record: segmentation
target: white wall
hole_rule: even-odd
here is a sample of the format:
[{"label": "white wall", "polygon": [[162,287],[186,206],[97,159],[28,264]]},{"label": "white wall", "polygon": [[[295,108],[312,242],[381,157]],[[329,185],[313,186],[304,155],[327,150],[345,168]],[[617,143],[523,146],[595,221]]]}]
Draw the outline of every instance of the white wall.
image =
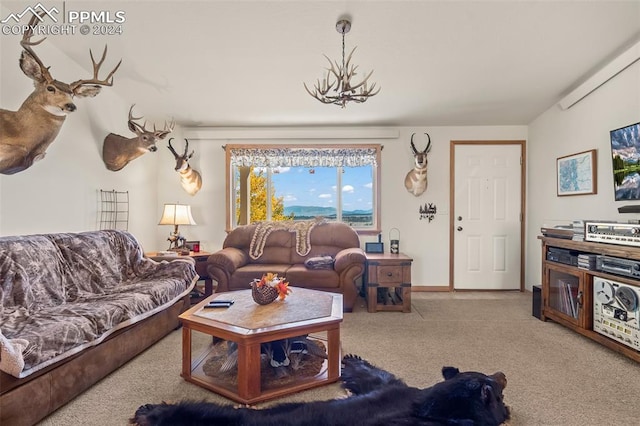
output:
[{"label": "white wall", "polygon": [[[470,126],[468,127],[444,127],[402,128],[399,140],[385,144],[382,162],[382,213],[383,239],[388,249],[389,230],[395,227],[401,231],[400,244],[401,251],[413,257],[412,280],[414,286],[448,286],[449,282],[449,172],[450,164],[449,152],[451,140],[527,140],[527,126]],[[417,198],[404,189],[404,177],[414,164],[409,144],[410,137],[413,132],[427,132],[431,136],[432,148],[428,158],[429,162],[427,191]],[[437,208],[437,214],[432,222],[419,219],[419,206],[432,202]]]},{"label": "white wall", "polygon": [[[203,250],[216,251],[225,239],[225,156],[221,146],[230,141],[191,141],[190,149],[195,149],[196,153],[190,164],[203,175],[202,191],[192,197],[181,189],[173,157],[166,147],[166,139],[158,144],[159,152],[146,154],[132,162],[119,172],[108,171],[101,160],[102,139],[111,131],[128,137],[133,136],[126,128],[126,119],[130,104],[143,101],[135,99],[122,99],[108,86],[96,98],[76,99],[78,110],[68,117],[60,133],[48,150],[45,158],[27,170],[10,176],[0,174],[0,235],[11,235],[58,232],[74,232],[97,229],[99,190],[130,191],[130,230],[148,251],[166,248],[170,226],[157,226],[164,203],[190,203],[197,226],[180,228],[186,239],[201,239]],[[400,128],[399,139],[383,140],[381,197],[383,240],[388,248],[390,228],[399,228],[401,250],[414,258],[413,281],[414,286],[447,286],[449,279],[449,146],[451,140],[527,140],[527,126],[431,127]],[[32,83],[20,70],[17,64],[21,49],[12,37],[2,37],[0,41],[3,61],[0,65],[0,107],[15,111],[32,90]],[[428,190],[418,198],[410,194],[404,188],[404,176],[414,166],[409,141],[412,132],[429,132],[433,144],[429,155]],[[54,78],[68,82],[86,75],[87,71],[68,59],[50,43],[44,42],[38,49],[39,55],[50,66]],[[419,220],[418,208],[426,203],[434,203],[439,210],[434,221]],[[325,140],[315,139],[309,143],[370,143],[379,141]],[[178,127],[170,136],[176,138],[175,145],[182,147],[183,131]],[[109,49],[109,57],[119,57],[117,49]],[[136,115],[145,115],[144,111],[136,109]]]},{"label": "white wall", "polygon": [[[225,228],[225,154],[221,146],[222,142],[217,143],[194,140],[189,140],[189,150],[196,151],[189,163],[195,170],[199,171],[202,177],[202,186],[200,191],[192,197],[181,188],[179,175],[175,170],[175,159],[166,147],[168,139],[173,138],[172,144],[178,153],[182,152],[185,143],[182,129],[177,128],[163,143],[159,144],[158,160],[157,189],[158,199],[157,216],[159,220],[163,204],[170,203],[190,204],[192,208],[192,214],[197,226],[180,226],[180,233],[188,240],[201,240],[201,251],[215,251],[221,247],[226,235]],[[158,226],[156,232],[156,249],[166,249],[168,245],[167,237],[173,230],[171,226]]]},{"label": "white wall", "polygon": [[[449,278],[449,150],[451,140],[527,140],[527,126],[472,126],[468,127],[430,127],[400,128],[399,139],[367,140],[325,140],[313,139],[308,143],[380,143],[384,145],[381,162],[382,172],[381,200],[382,204],[382,234],[386,251],[389,245],[389,232],[391,228],[399,228],[401,251],[413,257],[412,280],[414,286],[448,286]],[[222,146],[228,143],[243,143],[238,140],[191,140],[189,146],[197,151],[190,164],[202,173],[203,183],[201,191],[192,197],[181,189],[178,175],[173,169],[173,156],[160,155],[158,174],[158,200],[160,205],[166,202],[190,203],[197,226],[180,228],[185,238],[201,240],[203,250],[214,251],[220,247],[225,237],[225,155]],[[404,177],[413,166],[413,158],[409,143],[412,132],[431,134],[432,148],[429,157],[428,179],[429,185],[427,191],[418,197],[409,194],[404,187]],[[438,214],[432,222],[419,219],[419,206],[432,202],[438,209]],[[157,240],[161,249],[164,245],[171,227],[161,226]],[[184,142],[179,130],[170,136],[177,138],[174,143],[181,147]],[[244,143],[280,143],[273,140],[251,140]],[[364,241],[374,241],[375,237],[362,238],[364,248]],[[416,136],[416,144],[422,144]],[[298,140],[294,143],[305,143]]]},{"label": "white wall", "polygon": [[[634,202],[615,202],[614,195],[609,131],[640,121],[640,62],[636,62],[572,107],[564,111],[556,106],[552,107],[531,123],[529,129],[528,161],[529,165],[528,184],[527,264],[525,281],[528,288],[541,283],[541,257],[540,242],[537,238],[543,225],[567,224],[574,220],[595,219],[621,221],[640,218],[639,214],[619,214],[617,208]],[[591,149],[597,149],[597,194],[565,197],[556,197],[556,158]]]},{"label": "white wall", "polygon": [[[158,218],[157,205],[156,159],[150,153],[134,161],[120,172],[111,172],[105,168],[101,155],[103,139],[110,131],[131,137],[126,124],[129,105],[106,86],[96,98],[76,98],[74,102],[78,109],[68,116],[59,134],[47,151],[45,158],[26,170],[13,175],[0,175],[0,235],[11,235],[58,232],[75,232],[97,229],[99,190],[130,191],[130,216],[129,229],[145,246],[155,246]],[[18,66],[20,47],[18,43],[3,40],[2,47],[3,59],[0,70],[0,104],[2,108],[15,111],[33,89],[32,81],[23,74]],[[87,75],[87,71],[72,62],[51,44],[44,42],[37,51],[45,63],[50,64],[53,77],[66,83]]]}]

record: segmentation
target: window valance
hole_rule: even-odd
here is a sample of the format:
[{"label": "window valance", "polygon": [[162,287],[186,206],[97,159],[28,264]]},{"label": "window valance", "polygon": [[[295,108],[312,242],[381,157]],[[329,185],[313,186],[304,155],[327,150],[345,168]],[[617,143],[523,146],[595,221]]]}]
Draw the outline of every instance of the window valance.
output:
[{"label": "window valance", "polygon": [[377,166],[376,156],[377,152],[375,148],[368,147],[364,148],[351,147],[339,148],[286,148],[230,148],[230,161],[233,166],[256,167],[341,167],[357,167],[370,165]]}]

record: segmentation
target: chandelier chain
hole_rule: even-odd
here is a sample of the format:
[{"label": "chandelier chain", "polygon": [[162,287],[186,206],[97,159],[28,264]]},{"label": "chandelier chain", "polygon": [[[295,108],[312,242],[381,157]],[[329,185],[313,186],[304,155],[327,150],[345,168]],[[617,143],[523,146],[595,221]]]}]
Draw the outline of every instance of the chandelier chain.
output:
[{"label": "chandelier chain", "polygon": [[342,37],[342,71],[343,77],[346,73],[345,64],[345,29],[343,26]]}]

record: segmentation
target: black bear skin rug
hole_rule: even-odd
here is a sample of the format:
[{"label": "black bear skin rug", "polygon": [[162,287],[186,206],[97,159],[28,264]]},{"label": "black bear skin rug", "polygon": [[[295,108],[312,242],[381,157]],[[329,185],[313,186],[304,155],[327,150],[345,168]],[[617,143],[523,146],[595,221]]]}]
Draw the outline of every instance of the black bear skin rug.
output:
[{"label": "black bear skin rug", "polygon": [[403,425],[432,426],[448,425],[471,426],[498,426],[510,418],[509,408],[503,403],[503,391],[506,385],[506,376],[501,372],[489,375],[477,372],[461,372],[455,367],[442,367],[442,373],[445,380],[425,389],[410,387],[392,374],[376,367],[356,355],[347,355],[343,358],[342,385],[352,396],[344,398],[324,401],[289,403],[278,404],[264,409],[256,409],[211,403],[186,401],[175,404],[149,404],[139,407],[129,423],[141,426],[221,425],[266,426],[291,426],[295,425],[320,426],[396,426]]}]

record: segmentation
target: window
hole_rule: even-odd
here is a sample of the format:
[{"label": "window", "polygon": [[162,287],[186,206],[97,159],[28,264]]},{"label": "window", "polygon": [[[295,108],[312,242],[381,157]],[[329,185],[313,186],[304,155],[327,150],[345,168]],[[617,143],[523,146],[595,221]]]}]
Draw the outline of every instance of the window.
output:
[{"label": "window", "polygon": [[379,208],[380,145],[227,145],[225,149],[227,154],[227,222],[228,230],[240,225],[266,220],[306,220],[320,216],[328,220],[345,222],[362,234],[378,234],[380,229]]}]

